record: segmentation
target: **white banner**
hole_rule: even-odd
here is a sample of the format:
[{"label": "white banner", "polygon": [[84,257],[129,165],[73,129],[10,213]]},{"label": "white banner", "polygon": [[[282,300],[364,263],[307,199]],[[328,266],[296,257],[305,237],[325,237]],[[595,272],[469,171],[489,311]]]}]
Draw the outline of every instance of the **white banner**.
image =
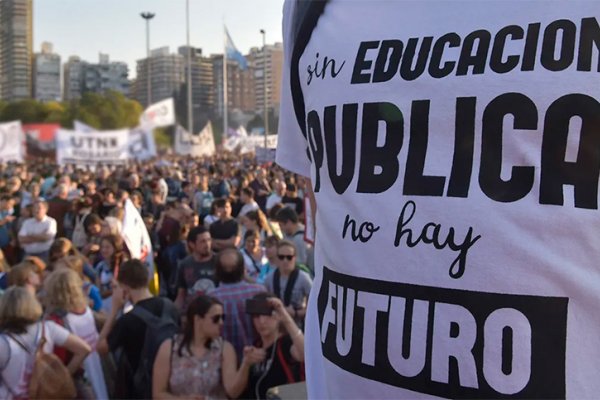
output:
[{"label": "white banner", "polygon": [[175,115],[174,102],[172,98],[169,98],[153,104],[148,107],[142,114],[140,117],[140,121],[139,125],[145,128],[153,128],[167,126],[175,124]]},{"label": "white banner", "polygon": [[139,126],[129,131],[128,146],[129,156],[138,160],[145,160],[157,156],[156,145],[152,128],[144,128]]},{"label": "white banner", "polygon": [[216,150],[211,122],[208,122],[207,124],[198,135],[192,135],[189,133],[182,127],[178,125],[176,130],[175,141],[175,153],[181,155],[191,155],[196,157],[208,155],[209,156],[213,156]]},{"label": "white banner", "polygon": [[[265,137],[256,135],[257,136],[237,137],[231,137],[227,139],[223,142],[223,146],[226,150],[230,151],[234,151],[238,147],[241,154],[251,153],[256,151],[256,148],[260,147],[264,147]],[[277,146],[277,135],[267,135],[267,149],[275,149]]]},{"label": "white banner", "polygon": [[148,279],[152,279],[154,272],[154,264],[152,246],[149,234],[142,218],[140,214],[133,204],[130,199],[126,199],[124,207],[124,214],[121,235],[129,251],[132,258],[139,259],[148,266],[150,274]]},{"label": "white banner", "polygon": [[11,161],[22,162],[24,153],[24,137],[20,120],[11,122],[0,124],[0,162],[6,162]]},{"label": "white banner", "polygon": [[124,164],[129,158],[128,146],[129,130],[120,130],[96,132],[82,132],[59,129],[56,135],[56,152],[57,164],[62,165],[70,164],[83,165],[95,165],[99,164],[112,165]]},{"label": "white banner", "polygon": [[274,148],[256,147],[255,152],[256,158],[256,162],[259,164],[263,164],[275,162],[276,154],[276,149]]},{"label": "white banner", "polygon": [[73,126],[75,131],[84,132],[95,132],[98,131],[94,128],[80,121],[76,120],[73,121]]}]

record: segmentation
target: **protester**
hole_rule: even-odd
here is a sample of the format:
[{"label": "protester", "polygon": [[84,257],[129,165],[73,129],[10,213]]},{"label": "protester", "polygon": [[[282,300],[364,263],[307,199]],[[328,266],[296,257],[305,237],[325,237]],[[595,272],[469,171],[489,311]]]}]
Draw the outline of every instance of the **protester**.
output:
[{"label": "protester", "polygon": [[32,293],[21,287],[10,287],[0,298],[0,352],[0,399],[18,399],[29,398],[28,380],[33,368],[33,357],[41,338],[46,340],[43,350],[46,353],[52,353],[55,346],[62,346],[73,354],[67,366],[70,373],[74,376],[91,350],[90,346],[80,338],[52,321],[40,321],[43,312],[41,306]]},{"label": "protester", "polygon": [[57,233],[57,222],[46,214],[48,207],[46,202],[39,200],[33,203],[33,217],[26,220],[19,231],[18,238],[21,245],[26,255],[36,256],[47,262],[50,247]]},{"label": "protester", "polygon": [[114,235],[108,235],[101,240],[100,253],[102,257],[102,261],[97,265],[96,270],[97,275],[96,284],[100,290],[103,301],[102,308],[107,314],[111,309],[111,305],[113,289],[113,280],[118,276],[120,267],[127,257],[123,240],[120,236]]},{"label": "protester", "polygon": [[241,209],[238,214],[238,221],[242,223],[246,214],[252,211],[261,210],[258,204],[254,198],[254,190],[249,187],[241,189],[241,193],[240,198],[242,204],[243,204]]},{"label": "protester", "polygon": [[37,291],[41,288],[43,280],[43,274],[45,267],[41,268],[39,264],[26,260],[12,267],[8,275],[8,286],[14,286],[23,287],[31,293],[31,294],[36,295]]},{"label": "protester", "polygon": [[201,226],[197,226],[190,231],[187,238],[187,244],[190,250],[190,255],[180,261],[177,270],[178,275],[177,280],[177,296],[175,303],[180,311],[184,312],[191,299],[200,294],[204,294],[215,287],[215,258],[211,248],[211,235],[205,227]]},{"label": "protester", "polygon": [[209,189],[209,183],[207,175],[202,175],[199,182],[199,186],[194,195],[193,200],[193,205],[194,209],[203,221],[211,212],[211,206],[214,200],[214,195]]},{"label": "protester", "polygon": [[[141,359],[148,326],[144,320],[137,315],[135,308],[142,308],[156,317],[161,318],[168,318],[175,326],[179,321],[179,312],[171,301],[165,298],[153,297],[148,288],[149,277],[147,268],[141,261],[135,259],[122,263],[117,279],[118,284],[113,290],[113,296],[112,307],[100,334],[97,349],[100,354],[105,354],[110,350],[113,354],[118,351],[122,352],[118,364],[117,376],[122,378],[118,383],[115,393],[115,398],[140,398],[150,388],[136,386],[134,376],[140,366]],[[133,310],[119,316],[126,302],[133,304]]]},{"label": "protester", "polygon": [[286,192],[286,182],[276,179],[272,184],[273,191],[268,197],[266,201],[266,209],[267,213],[275,204],[281,203],[284,196]]},{"label": "protester", "polygon": [[254,210],[249,212],[248,212],[243,220],[243,226],[246,231],[253,230],[259,232],[261,244],[264,244],[264,240],[269,236],[273,235],[273,231],[264,213],[260,210]]},{"label": "protester", "polygon": [[[53,272],[49,275],[44,284],[46,295],[45,301],[47,306],[47,318],[63,327],[86,342],[93,351],[83,362],[83,368],[75,373],[74,378],[78,399],[103,399],[108,397],[101,364],[96,349],[98,338],[94,317],[91,310],[88,306],[88,299],[82,290],[83,282],[75,271],[68,269],[61,269]],[[54,352],[67,366],[73,355],[61,346],[55,346]]]},{"label": "protester", "polygon": [[215,204],[219,218],[210,225],[210,232],[212,239],[212,247],[214,251],[218,251],[224,248],[233,246],[238,247],[240,240],[240,227],[237,221],[232,216],[231,211],[232,213],[231,200],[222,198],[215,200]]},{"label": "protester", "polygon": [[264,355],[264,359],[259,363],[253,365],[250,369],[247,389],[241,397],[245,399],[267,399],[267,389],[280,385],[304,381],[304,336],[281,301],[272,294],[262,293],[254,296],[253,300],[266,302],[272,310],[268,313],[263,314],[251,313],[253,325],[259,337],[255,344],[257,351]]},{"label": "protester", "polygon": [[253,344],[254,340],[254,333],[252,327],[250,318],[245,314],[245,301],[257,294],[265,291],[264,286],[244,281],[246,269],[242,255],[236,248],[228,248],[222,250],[216,257],[216,267],[215,276],[218,282],[218,287],[207,293],[221,302],[228,318],[224,321],[223,332],[223,338],[232,344],[236,352],[238,359],[241,359],[244,347]]},{"label": "protester", "polygon": [[304,239],[305,233],[305,229],[304,225],[300,223],[298,215],[294,210],[288,207],[284,207],[277,213],[276,217],[285,239],[293,242],[297,252],[297,262],[306,265],[313,264],[309,262],[309,245]]},{"label": "protester", "polygon": [[264,284],[267,276],[277,268],[278,259],[277,254],[277,247],[280,240],[277,236],[268,236],[265,241],[265,255],[267,259],[267,263],[264,263],[258,278],[257,279],[257,283]]},{"label": "protester", "polygon": [[283,303],[290,314],[301,326],[306,312],[306,306],[309,294],[312,287],[312,280],[308,274],[296,265],[296,249],[294,243],[286,240],[281,240],[277,245],[277,262],[278,268],[265,278],[265,285],[268,291],[275,294]]},{"label": "protester", "polygon": [[245,275],[247,279],[253,282],[256,282],[262,271],[263,267],[268,261],[266,257],[265,250],[261,245],[261,237],[257,230],[247,230],[244,236],[244,242],[241,251],[245,268]]},{"label": "protester", "polygon": [[187,311],[187,322],[183,334],[177,336],[172,340],[167,340],[161,345],[154,364],[153,379],[153,399],[169,399],[173,397],[215,399],[237,398],[243,391],[247,384],[248,371],[251,365],[262,360],[264,355],[249,347],[244,350],[244,354],[238,370],[236,353],[232,345],[220,336],[221,327],[226,316],[223,311],[223,307],[219,301],[208,296],[200,295],[191,302]]}]

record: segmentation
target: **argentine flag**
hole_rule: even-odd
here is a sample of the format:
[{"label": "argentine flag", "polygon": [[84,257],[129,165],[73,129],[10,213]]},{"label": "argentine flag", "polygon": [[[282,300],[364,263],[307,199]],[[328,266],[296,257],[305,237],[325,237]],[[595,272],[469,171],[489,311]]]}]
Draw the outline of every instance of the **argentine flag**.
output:
[{"label": "argentine flag", "polygon": [[225,28],[225,33],[226,37],[225,44],[226,57],[229,59],[236,60],[239,64],[239,65],[242,70],[246,70],[248,66],[246,59],[235,46],[232,40],[226,27]]}]

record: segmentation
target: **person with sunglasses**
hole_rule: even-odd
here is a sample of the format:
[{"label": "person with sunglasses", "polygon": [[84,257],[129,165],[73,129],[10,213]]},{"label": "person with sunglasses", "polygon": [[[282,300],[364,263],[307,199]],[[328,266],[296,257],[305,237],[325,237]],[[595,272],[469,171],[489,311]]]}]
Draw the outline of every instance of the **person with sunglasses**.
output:
[{"label": "person with sunglasses", "polygon": [[218,399],[237,398],[246,388],[250,366],[264,360],[264,352],[250,346],[245,347],[239,369],[235,351],[232,344],[220,337],[225,316],[222,304],[215,298],[200,294],[187,307],[187,322],[181,335],[177,335],[171,340],[166,340],[159,349],[154,363],[153,376],[153,399],[189,398],[200,399]]},{"label": "person with sunglasses", "polygon": [[277,250],[276,269],[265,278],[265,286],[269,292],[274,293],[278,298],[282,300],[288,312],[301,327],[306,312],[306,305],[310,291],[312,287],[312,280],[309,274],[300,268],[296,263],[296,247],[293,242],[286,240],[281,240],[277,245]]}]

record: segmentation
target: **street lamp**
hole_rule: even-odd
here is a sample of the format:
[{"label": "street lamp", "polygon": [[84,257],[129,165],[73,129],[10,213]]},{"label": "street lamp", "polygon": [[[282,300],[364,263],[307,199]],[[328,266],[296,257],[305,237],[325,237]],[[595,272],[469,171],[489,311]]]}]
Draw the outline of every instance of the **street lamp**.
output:
[{"label": "street lamp", "polygon": [[262,35],[263,47],[262,53],[263,51],[263,94],[264,98],[263,102],[264,110],[264,126],[265,130],[264,135],[264,145],[265,149],[267,148],[268,126],[268,110],[267,87],[267,78],[266,73],[267,69],[266,64],[266,32],[263,28],[259,31]]},{"label": "street lamp", "polygon": [[186,0],[186,25],[187,47],[187,92],[188,126],[188,131],[190,134],[194,134],[193,127],[193,118],[192,95],[192,74],[191,67],[192,69],[191,57],[190,36],[189,9],[189,0]]},{"label": "street lamp", "polygon": [[139,14],[146,22],[146,43],[147,57],[146,61],[147,65],[147,106],[151,105],[151,74],[150,55],[149,32],[149,23],[151,19],[156,15],[150,12],[143,12]]}]

